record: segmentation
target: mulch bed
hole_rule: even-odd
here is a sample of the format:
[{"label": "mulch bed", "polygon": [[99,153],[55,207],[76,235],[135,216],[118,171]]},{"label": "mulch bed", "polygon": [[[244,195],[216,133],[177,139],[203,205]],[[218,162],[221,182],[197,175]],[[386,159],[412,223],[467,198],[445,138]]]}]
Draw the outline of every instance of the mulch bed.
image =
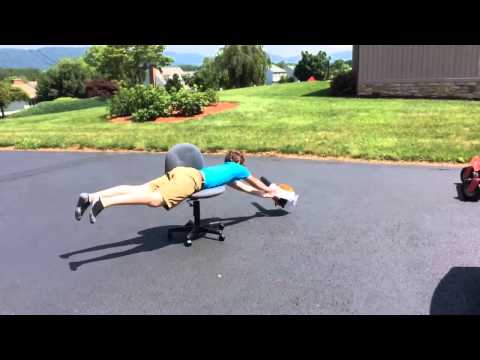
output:
[{"label": "mulch bed", "polygon": [[[239,104],[235,102],[220,102],[213,105],[207,106],[203,108],[203,112],[197,115],[191,116],[183,116],[176,114],[170,117],[159,117],[152,122],[157,123],[171,123],[182,122],[188,120],[199,120],[208,115],[217,113],[236,108]],[[125,117],[118,117],[108,120],[112,123],[119,124],[127,124],[132,123],[131,116]]]}]

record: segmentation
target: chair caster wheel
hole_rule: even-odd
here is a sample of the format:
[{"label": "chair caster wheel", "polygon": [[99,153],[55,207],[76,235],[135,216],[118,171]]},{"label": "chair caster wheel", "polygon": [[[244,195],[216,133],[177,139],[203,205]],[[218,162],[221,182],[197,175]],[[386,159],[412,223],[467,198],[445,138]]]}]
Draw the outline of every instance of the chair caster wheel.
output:
[{"label": "chair caster wheel", "polygon": [[219,236],[219,241],[223,241],[221,242],[225,241],[225,237],[222,235]]},{"label": "chair caster wheel", "polygon": [[185,247],[190,247],[192,245],[192,241],[191,240],[187,240],[185,243]]}]

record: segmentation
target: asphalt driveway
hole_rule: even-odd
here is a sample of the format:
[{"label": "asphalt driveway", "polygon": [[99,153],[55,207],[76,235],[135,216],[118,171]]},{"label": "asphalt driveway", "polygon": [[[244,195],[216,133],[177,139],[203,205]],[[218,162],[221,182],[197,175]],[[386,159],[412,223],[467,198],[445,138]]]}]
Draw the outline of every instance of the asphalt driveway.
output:
[{"label": "asphalt driveway", "polygon": [[[119,207],[107,209],[100,215],[96,224],[91,225],[86,217],[79,223],[74,218],[74,207],[78,194],[121,184],[139,184],[163,174],[165,156],[156,154],[73,153],[51,152],[0,152],[0,314],[391,314],[480,313],[480,241],[477,222],[480,203],[459,202],[455,187],[460,170],[434,167],[374,165],[271,158],[248,158],[247,165],[254,174],[293,185],[300,195],[298,207],[290,213],[274,208],[271,200],[258,198],[229,190],[223,196],[202,201],[202,219],[221,219],[226,223],[224,243],[208,238],[196,240],[190,248],[184,247],[180,233],[171,242],[166,239],[167,227],[181,225],[192,217],[192,210],[186,202],[171,212],[145,207]],[[222,157],[208,156],[207,165],[221,161]]]}]

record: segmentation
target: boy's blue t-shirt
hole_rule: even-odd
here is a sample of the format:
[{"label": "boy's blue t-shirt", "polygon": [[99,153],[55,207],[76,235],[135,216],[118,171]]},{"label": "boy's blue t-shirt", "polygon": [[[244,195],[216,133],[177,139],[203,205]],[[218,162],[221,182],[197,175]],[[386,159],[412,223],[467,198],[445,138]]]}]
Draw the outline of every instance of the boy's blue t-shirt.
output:
[{"label": "boy's blue t-shirt", "polygon": [[233,162],[224,162],[226,163],[208,167],[204,167],[201,171],[204,177],[204,184],[203,188],[207,189],[227,184],[233,181],[245,179],[251,175],[250,171],[244,166],[240,164]]}]

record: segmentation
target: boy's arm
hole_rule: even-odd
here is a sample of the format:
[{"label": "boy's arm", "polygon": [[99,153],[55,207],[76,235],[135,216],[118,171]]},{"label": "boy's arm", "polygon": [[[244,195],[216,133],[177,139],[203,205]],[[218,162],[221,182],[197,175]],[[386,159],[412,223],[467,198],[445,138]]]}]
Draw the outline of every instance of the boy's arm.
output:
[{"label": "boy's arm", "polygon": [[263,192],[268,193],[273,195],[274,191],[270,188],[268,187],[261,181],[252,175],[250,175],[246,180],[249,184]]},{"label": "boy's arm", "polygon": [[270,192],[266,192],[262,190],[259,190],[242,181],[235,181],[230,183],[227,185],[231,187],[234,189],[253,195],[260,197],[264,197],[269,198],[273,197],[273,195],[270,195]]}]

